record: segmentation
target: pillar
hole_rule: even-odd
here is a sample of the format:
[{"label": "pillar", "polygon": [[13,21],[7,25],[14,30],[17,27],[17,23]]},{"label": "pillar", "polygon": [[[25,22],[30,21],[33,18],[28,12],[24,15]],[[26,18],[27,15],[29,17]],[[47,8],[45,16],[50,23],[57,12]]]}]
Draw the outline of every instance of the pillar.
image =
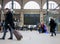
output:
[{"label": "pillar", "polygon": [[43,17],[43,12],[40,12],[40,22],[44,22]]},{"label": "pillar", "polygon": [[23,0],[21,0],[21,10],[20,21],[20,26],[23,26],[24,24],[24,18],[23,7]]},{"label": "pillar", "polygon": [[24,24],[24,15],[22,10],[21,12],[20,21],[20,25],[23,26]]},{"label": "pillar", "polygon": [[41,1],[41,7],[40,18],[40,23],[43,22],[43,11],[42,0]]}]

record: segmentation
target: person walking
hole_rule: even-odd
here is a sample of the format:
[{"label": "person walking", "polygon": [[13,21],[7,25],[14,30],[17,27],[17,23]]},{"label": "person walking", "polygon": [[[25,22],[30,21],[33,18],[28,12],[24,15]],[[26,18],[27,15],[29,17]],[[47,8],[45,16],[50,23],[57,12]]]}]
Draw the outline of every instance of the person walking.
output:
[{"label": "person walking", "polygon": [[55,27],[56,29],[56,23],[52,17],[49,24],[50,28],[51,36],[53,36],[53,33],[56,37]]},{"label": "person walking", "polygon": [[[5,14],[5,26],[4,26],[4,33],[3,33],[3,37],[1,38],[0,39],[3,39],[4,41],[8,27],[10,32],[10,38],[7,39],[13,39],[13,29],[15,29],[15,27],[14,28],[13,15],[12,12],[10,11],[10,9],[6,8],[6,11],[5,12],[7,13]],[[11,26],[11,28],[9,26]],[[12,28],[12,29],[11,29]]]}]

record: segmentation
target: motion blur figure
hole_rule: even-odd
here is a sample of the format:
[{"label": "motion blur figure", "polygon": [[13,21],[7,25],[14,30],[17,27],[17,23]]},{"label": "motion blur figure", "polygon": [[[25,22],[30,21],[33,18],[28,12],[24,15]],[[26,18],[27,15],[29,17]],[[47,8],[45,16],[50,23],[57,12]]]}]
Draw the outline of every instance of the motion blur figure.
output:
[{"label": "motion blur figure", "polygon": [[53,36],[53,33],[56,37],[55,27],[56,29],[56,23],[52,17],[49,24],[50,28],[51,36]]},{"label": "motion blur figure", "polygon": [[[0,39],[5,39],[6,33],[8,28],[9,28],[9,31],[10,31],[10,38],[9,39],[13,39],[13,31],[12,30],[16,28],[14,27],[13,16],[12,12],[10,11],[10,9],[6,8],[6,10],[5,10],[6,13],[5,13],[5,26],[4,26],[4,33],[3,33],[3,37],[1,38]],[[11,26],[11,28],[9,26]],[[12,29],[11,29],[12,28]]]}]

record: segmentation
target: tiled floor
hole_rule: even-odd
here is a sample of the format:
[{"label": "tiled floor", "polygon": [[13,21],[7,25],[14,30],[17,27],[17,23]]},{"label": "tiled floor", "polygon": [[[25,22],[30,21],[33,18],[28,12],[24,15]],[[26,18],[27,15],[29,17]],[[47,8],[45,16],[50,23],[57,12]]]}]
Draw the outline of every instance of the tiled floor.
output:
[{"label": "tiled floor", "polygon": [[[13,39],[14,40],[8,40],[9,34],[9,32],[7,32],[6,39],[4,40],[0,40],[0,44],[60,44],[60,34],[56,34],[58,35],[56,36],[51,37],[50,34],[46,33],[40,33],[40,34],[36,31],[31,31],[33,32],[29,31],[21,31],[19,32],[23,35],[23,39],[19,41],[16,40],[15,35]],[[3,33],[0,33],[0,39],[2,37]]]}]

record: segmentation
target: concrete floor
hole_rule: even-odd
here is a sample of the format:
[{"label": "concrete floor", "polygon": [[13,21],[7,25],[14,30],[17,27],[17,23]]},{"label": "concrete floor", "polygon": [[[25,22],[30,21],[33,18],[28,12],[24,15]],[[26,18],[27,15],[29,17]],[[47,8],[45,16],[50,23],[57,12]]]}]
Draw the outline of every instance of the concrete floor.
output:
[{"label": "concrete floor", "polygon": [[[56,34],[58,35],[56,36],[51,37],[50,34],[46,33],[40,33],[40,34],[36,31],[31,31],[33,32],[29,31],[21,31],[19,32],[23,35],[23,39],[19,41],[17,41],[14,35],[13,40],[8,40],[9,34],[9,32],[7,32],[6,39],[4,40],[0,40],[0,44],[60,44],[60,34]],[[2,37],[3,33],[0,33],[0,39]]]}]

